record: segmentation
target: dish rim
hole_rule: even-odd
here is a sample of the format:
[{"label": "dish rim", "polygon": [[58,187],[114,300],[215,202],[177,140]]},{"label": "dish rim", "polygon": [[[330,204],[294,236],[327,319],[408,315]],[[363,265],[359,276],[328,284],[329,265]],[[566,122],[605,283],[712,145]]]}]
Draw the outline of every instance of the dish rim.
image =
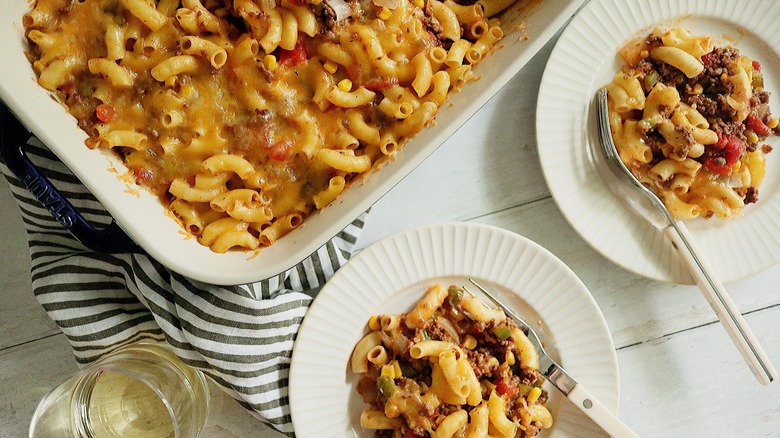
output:
[{"label": "dish rim", "polygon": [[[591,390],[612,412],[617,412],[619,401],[619,372],[616,352],[609,328],[593,296],[572,270],[548,250],[520,234],[490,225],[462,222],[445,222],[411,228],[391,235],[366,248],[336,273],[315,298],[301,325],[293,350],[290,371],[289,398],[293,427],[298,436],[305,437],[317,431],[332,430],[330,435],[337,436],[343,431],[360,435],[359,425],[350,422],[351,397],[357,397],[347,365],[353,346],[363,334],[369,316],[378,312],[407,311],[422,295],[425,287],[433,283],[473,277],[484,281],[513,305],[525,305],[539,312],[539,325],[549,331],[545,338],[554,345],[553,355],[560,354],[563,366]],[[590,349],[589,361],[598,361],[599,378],[592,374],[583,375],[584,364],[578,362],[574,347],[556,349],[571,344]],[[551,400],[555,400],[559,415],[587,417],[569,403],[562,403],[562,395],[550,389]],[[536,265],[495,269],[490,266],[491,254],[496,260],[529,261]],[[513,280],[526,280],[530,276],[538,285],[552,283],[551,289],[523,294],[532,284],[518,285]],[[569,306],[579,306],[573,310],[566,306],[556,306],[548,300],[562,300],[548,291],[570,294]],[[578,316],[594,326],[587,332],[571,326]],[[479,263],[464,250],[469,247],[481,257]],[[315,397],[330,394],[326,403],[316,404]],[[536,267],[559,275],[539,276]],[[583,425],[588,433],[599,433],[598,427]],[[339,308],[339,320],[328,318]],[[377,264],[381,260],[399,260],[385,265]],[[316,418],[303,416],[318,411]],[[340,303],[347,301],[351,304],[343,309]],[[601,387],[593,382],[603,377]],[[411,261],[403,262],[403,257],[412,257]],[[612,368],[604,372],[602,364]],[[504,282],[512,282],[511,290]],[[367,284],[378,285],[369,290]],[[346,300],[344,293],[352,291]],[[447,251],[454,248],[464,251]]]},{"label": "dish rim", "polygon": [[[476,68],[480,75],[489,75],[490,80],[474,81],[450,99],[458,107],[456,112],[443,107],[437,116],[437,127],[427,127],[406,145],[400,157],[385,165],[388,169],[372,173],[361,184],[355,185],[327,208],[307,218],[303,226],[273,245],[257,253],[237,251],[217,255],[185,235],[179,225],[168,217],[159,200],[144,191],[134,199],[120,194],[129,189],[116,179],[116,173],[123,173],[124,166],[107,154],[92,153],[82,142],[87,136],[76,127],[75,120],[50,99],[49,93],[36,85],[29,63],[23,61],[24,41],[20,16],[29,9],[27,3],[12,4],[0,21],[0,35],[12,43],[0,46],[0,56],[9,61],[0,66],[0,97],[25,126],[29,129],[63,161],[102,204],[122,229],[152,257],[168,268],[194,280],[220,285],[245,284],[272,277],[288,270],[320,248],[343,230],[420,164],[461,127],[472,116],[532,58],[585,0],[550,0],[540,7],[529,5],[529,16],[550,17],[546,22],[529,22],[526,26],[531,41],[508,41],[503,45],[514,47],[511,54],[500,55],[502,69]],[[499,65],[498,51],[489,57],[496,60],[485,65]]]}]

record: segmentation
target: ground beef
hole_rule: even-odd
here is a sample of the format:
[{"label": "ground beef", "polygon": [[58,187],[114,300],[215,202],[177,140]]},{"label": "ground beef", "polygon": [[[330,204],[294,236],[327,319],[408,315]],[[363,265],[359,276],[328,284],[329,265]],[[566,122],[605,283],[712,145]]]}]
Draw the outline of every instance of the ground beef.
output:
[{"label": "ground beef", "polygon": [[336,23],[336,15],[334,10],[327,3],[323,2],[315,9],[316,14],[321,24],[321,32],[327,33],[328,32],[332,32],[334,27]]},{"label": "ground beef", "polygon": [[761,104],[768,104],[771,93],[765,90],[757,90],[751,97],[751,102],[752,106],[757,106]]},{"label": "ground beef", "polygon": [[437,19],[433,16],[432,11],[432,2],[426,2],[424,12],[424,16],[422,20],[424,27],[428,32],[432,34],[441,45],[449,44],[453,43],[451,41],[447,42],[446,38],[444,36],[444,31],[442,26]]},{"label": "ground beef", "polygon": [[653,152],[654,158],[658,158],[659,160],[663,158],[662,146],[666,143],[665,139],[655,130],[646,133],[645,139],[645,143],[650,147],[652,152]]},{"label": "ground beef", "polygon": [[[732,121],[736,115],[736,111],[726,101],[726,96],[732,93],[734,85],[729,82],[721,80],[722,75],[729,75],[728,65],[740,55],[737,51],[731,48],[717,48],[701,58],[705,66],[702,73],[691,79],[686,79],[686,86],[682,90],[678,88],[682,101],[696,109],[707,118],[711,125],[722,127],[721,131],[728,134],[734,134],[744,139],[743,135],[744,127],[737,127]],[[755,96],[757,102],[768,97],[762,96]],[[701,90],[696,90],[699,85]]]},{"label": "ground beef", "polygon": [[698,94],[696,95],[690,95],[687,99],[687,104],[698,111],[707,118],[714,117],[718,110],[718,103],[714,100],[702,94]]},{"label": "ground beef", "polygon": [[236,150],[240,151],[247,159],[260,160],[265,159],[269,148],[273,141],[273,135],[276,128],[272,111],[265,109],[249,118],[227,127],[232,130],[235,139],[233,145]]},{"label": "ground beef", "polygon": [[83,98],[80,94],[74,94],[74,99],[69,100],[69,108],[72,114],[81,114],[83,116],[78,118],[78,126],[83,130],[90,133],[92,129],[99,121],[96,115],[95,108],[103,102],[93,97],[87,97]]},{"label": "ground beef", "polygon": [[488,360],[492,355],[487,352],[479,350],[465,350],[469,361],[473,368],[475,372],[477,379],[481,379],[485,375],[491,375],[492,372],[491,367],[488,362]]},{"label": "ground beef", "polygon": [[457,341],[453,339],[449,331],[442,327],[438,320],[434,318],[435,319],[428,320],[423,328],[427,333],[431,340]]},{"label": "ground beef", "polygon": [[645,41],[647,45],[647,50],[649,51],[663,44],[661,36],[655,33],[651,33],[646,39]]},{"label": "ground beef", "polygon": [[749,186],[744,197],[744,203],[747,204],[756,203],[758,199],[758,188],[757,188],[753,186]]},{"label": "ground beef", "polygon": [[690,129],[686,128],[682,126],[675,126],[675,131],[681,135],[685,139],[685,144],[681,145],[674,145],[673,150],[675,155],[682,156],[687,156],[693,144],[696,142]]},{"label": "ground beef", "polygon": [[[486,323],[475,321],[470,330],[471,334],[475,336],[480,343],[492,351],[496,357],[503,357],[506,353],[508,351],[514,347],[514,343],[508,340],[499,338],[494,334],[494,328],[498,325],[493,321]],[[508,325],[512,321],[507,319],[503,324]]]},{"label": "ground beef", "polygon": [[535,382],[543,378],[543,377],[540,371],[535,369],[530,369],[522,368],[519,378],[522,384],[531,386]]},{"label": "ground beef", "polygon": [[732,120],[736,118],[737,114],[737,110],[728,104],[726,96],[729,94],[717,94],[717,100],[719,104],[719,112],[716,116],[716,118],[724,120]]},{"label": "ground beef", "polygon": [[[651,62],[647,59],[641,59],[634,68],[635,71],[639,73],[646,74],[647,74],[653,71],[655,67],[652,62]],[[650,90],[645,90],[648,91]]]},{"label": "ground beef", "polygon": [[717,48],[701,57],[704,65],[704,70],[697,77],[692,79],[694,83],[700,84],[703,88],[705,94],[728,94],[733,88],[733,84],[727,81],[721,81],[722,75],[729,75],[729,65],[738,58],[739,53],[731,48]]},{"label": "ground beef", "polygon": [[717,78],[724,74],[729,74],[728,66],[740,57],[739,51],[731,47],[718,47],[711,52],[702,56],[702,62],[705,68],[702,75],[713,78]]},{"label": "ground beef", "polygon": [[724,95],[731,94],[733,89],[733,83],[721,81],[718,76],[709,76],[704,73],[702,74],[705,76],[699,75],[700,81],[698,82],[702,87],[704,94],[711,96]]},{"label": "ground beef", "polygon": [[711,121],[710,129],[721,132],[723,135],[727,136],[734,135],[741,139],[739,140],[745,141],[744,130],[745,132],[745,126],[741,122],[731,121],[727,122],[720,118]]},{"label": "ground beef", "polygon": [[443,28],[437,19],[432,16],[426,15],[421,20],[426,30],[433,35],[440,44],[443,45],[447,42],[444,36],[443,32]]}]

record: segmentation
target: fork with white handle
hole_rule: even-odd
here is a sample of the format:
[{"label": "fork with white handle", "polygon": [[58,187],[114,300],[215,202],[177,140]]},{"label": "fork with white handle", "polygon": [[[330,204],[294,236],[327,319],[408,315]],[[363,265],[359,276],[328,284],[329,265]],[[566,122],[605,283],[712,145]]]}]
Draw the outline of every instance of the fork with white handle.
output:
[{"label": "fork with white handle", "polygon": [[639,437],[632,430],[595,398],[591,394],[585,387],[573,378],[554,360],[547,354],[537,333],[519,316],[500,301],[489,291],[473,279],[468,279],[507,314],[506,315],[513,319],[535,347],[539,355],[539,370],[551,384],[572,402],[586,415],[613,438],[624,438]]},{"label": "fork with white handle", "polygon": [[663,218],[663,232],[670,240],[710,305],[756,378],[762,385],[766,385],[777,378],[777,372],[729,295],[726,289],[702,254],[685,225],[675,220],[661,200],[652,192],[638,181],[621,160],[611,134],[608,111],[608,98],[606,89],[602,88],[597,94],[599,136],[602,151],[611,170],[623,182],[647,199]]}]

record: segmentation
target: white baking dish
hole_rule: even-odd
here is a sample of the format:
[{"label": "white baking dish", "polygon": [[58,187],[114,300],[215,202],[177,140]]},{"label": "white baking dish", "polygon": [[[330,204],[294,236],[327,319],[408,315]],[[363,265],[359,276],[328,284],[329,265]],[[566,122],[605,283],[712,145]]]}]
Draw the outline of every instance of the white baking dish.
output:
[{"label": "white baking dish", "polygon": [[249,283],[273,276],[290,268],[324,244],[374,203],[417,166],[461,126],[527,63],[533,56],[577,10],[584,0],[522,0],[504,13],[502,19],[507,36],[499,43],[499,48],[473,70],[480,80],[468,83],[460,93],[451,96],[452,105],[445,104],[438,115],[434,126],[430,126],[407,144],[395,160],[352,187],[326,209],[307,218],[303,225],[260,253],[236,251],[218,255],[185,235],[179,225],[169,216],[157,198],[143,190],[128,190],[127,183],[118,177],[127,171],[121,162],[111,154],[88,149],[85,145],[86,134],[77,127],[76,121],[37,84],[33,71],[24,55],[26,46],[21,18],[29,9],[28,1],[6,2],[0,22],[0,60],[0,97],[23,124],[39,138],[70,168],[105,207],[127,234],[151,256],[173,271],[199,281],[223,285]]}]

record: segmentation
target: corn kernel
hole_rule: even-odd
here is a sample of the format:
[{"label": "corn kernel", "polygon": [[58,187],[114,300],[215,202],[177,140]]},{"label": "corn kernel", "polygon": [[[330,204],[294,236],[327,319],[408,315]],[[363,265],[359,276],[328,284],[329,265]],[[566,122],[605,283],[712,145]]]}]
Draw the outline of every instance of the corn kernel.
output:
[{"label": "corn kernel", "polygon": [[425,0],[413,0],[413,4],[417,7],[422,8],[420,9],[424,8],[425,4]]},{"label": "corn kernel", "polygon": [[477,340],[471,335],[467,335],[464,339],[464,347],[470,350],[472,350],[476,347],[477,343]]},{"label": "corn kernel", "polygon": [[328,60],[323,65],[324,69],[328,72],[332,74],[336,72],[338,68],[338,64],[332,61]]},{"label": "corn kernel", "polygon": [[347,79],[342,79],[338,84],[338,88],[342,90],[343,91],[347,92],[351,91],[352,87],[352,83],[351,80]]},{"label": "corn kernel", "polygon": [[696,95],[700,95],[703,93],[703,89],[702,85],[697,83],[693,88],[693,93]]},{"label": "corn kernel", "polygon": [[773,129],[777,127],[779,122],[780,122],[780,119],[776,118],[773,118],[768,121],[767,126],[768,128]]},{"label": "corn kernel", "polygon": [[490,357],[487,363],[490,368],[495,368],[499,366],[499,364],[498,359],[497,359],[494,357]]},{"label": "corn kernel", "polygon": [[377,14],[377,16],[382,20],[387,20],[392,15],[392,11],[390,9],[383,7],[382,6]]},{"label": "corn kernel", "polygon": [[510,366],[515,364],[515,357],[514,355],[511,351],[507,351],[505,357],[505,362]]},{"label": "corn kernel", "polygon": [[372,315],[369,320],[368,323],[368,327],[373,331],[377,331],[380,329],[379,318],[377,315]]},{"label": "corn kernel", "polygon": [[650,55],[648,50],[644,50],[640,51],[640,57],[643,59],[650,57],[648,56]]},{"label": "corn kernel", "polygon": [[529,404],[532,403],[536,402],[541,395],[542,394],[542,390],[541,389],[537,387],[533,387],[530,391],[527,397],[527,401]]},{"label": "corn kernel", "polygon": [[278,64],[277,60],[275,56],[271,54],[267,54],[263,59],[264,66],[268,69],[273,71],[277,68]]},{"label": "corn kernel", "polygon": [[392,379],[396,378],[395,377],[395,370],[393,365],[387,364],[382,366],[380,373],[381,376],[388,377]]},{"label": "corn kernel", "polygon": [[759,139],[757,134],[754,131],[750,130],[746,130],[745,132],[745,136],[747,140],[750,144],[754,144],[758,143]]}]

